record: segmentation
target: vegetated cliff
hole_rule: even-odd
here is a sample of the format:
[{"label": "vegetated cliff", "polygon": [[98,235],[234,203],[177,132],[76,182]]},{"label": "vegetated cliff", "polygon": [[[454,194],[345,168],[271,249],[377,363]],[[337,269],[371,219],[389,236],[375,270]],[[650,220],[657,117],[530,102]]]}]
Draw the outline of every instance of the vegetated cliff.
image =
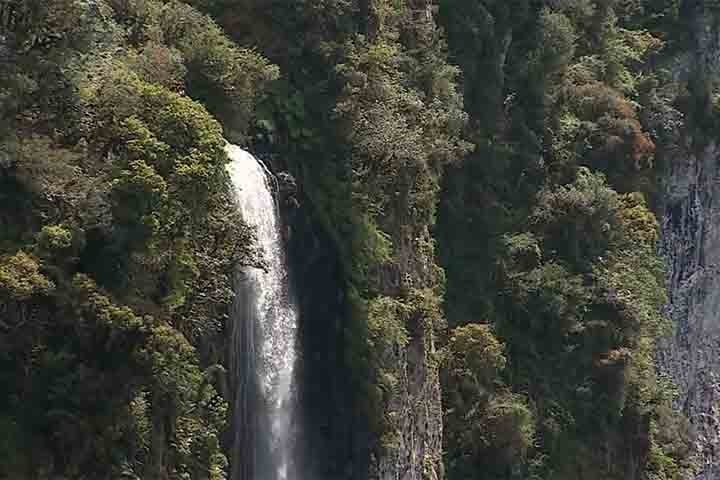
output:
[{"label": "vegetated cliff", "polygon": [[[240,43],[255,45],[281,68],[283,77],[259,112],[256,149],[268,151],[277,170],[286,170],[296,179],[298,208],[290,214],[290,253],[300,298],[303,359],[301,388],[309,429],[305,457],[315,475],[328,478],[433,479],[442,477],[442,420],[435,335],[443,325],[441,307],[443,277],[435,262],[434,242],[431,233],[443,167],[469,147],[459,138],[465,119],[455,81],[458,71],[445,63],[442,41],[428,2],[314,1],[304,2],[220,1],[203,4]],[[246,17],[232,8],[242,3]]]},{"label": "vegetated cliff", "polygon": [[[256,53],[236,47],[210,19],[182,2],[19,0],[0,3],[0,293],[0,378],[4,387],[0,399],[0,478],[225,478],[227,463],[221,444],[228,407],[222,396],[225,320],[233,295],[231,280],[237,265],[254,263],[253,235],[238,215],[230,193],[223,127],[213,115],[227,119],[228,130],[242,136],[252,115],[256,97],[277,71]],[[196,100],[215,100],[213,114]]]},{"label": "vegetated cliff", "polygon": [[[221,439],[227,416],[221,367],[233,269],[254,260],[252,236],[231,206],[222,137],[249,144],[281,174],[290,265],[299,296],[302,361],[299,371],[305,421],[304,462],[312,478],[367,480],[506,479],[679,479],[693,468],[683,421],[670,407],[673,389],[657,375],[653,360],[657,340],[667,329],[662,263],[657,254],[658,224],[643,195],[658,192],[656,159],[688,158],[670,167],[668,214],[666,244],[676,259],[694,255],[700,274],[708,268],[712,196],[697,188],[712,181],[713,143],[696,141],[717,131],[706,81],[686,82],[652,69],[649,61],[674,43],[681,11],[701,4],[671,0],[191,0],[9,0],[0,9],[0,131],[0,378],[7,387],[0,401],[0,478],[224,478],[228,467]],[[706,14],[698,44],[713,65],[717,38]],[[688,114],[687,146],[673,148],[675,114]],[[707,290],[688,288],[688,305],[712,306]],[[670,278],[693,278],[682,259]],[[693,251],[680,250],[691,236],[703,238]],[[680,193],[690,177],[698,193]],[[681,305],[682,289],[672,291],[673,305]]]},{"label": "vegetated cliff", "polygon": [[718,143],[716,91],[720,80],[720,13],[715,2],[698,2],[686,11],[690,42],[671,62],[672,74],[680,84],[690,84],[681,104],[682,116],[677,111],[661,117],[670,135],[659,151],[665,170],[661,195],[662,219],[662,246],[668,265],[669,311],[676,329],[660,350],[659,361],[662,370],[671,376],[680,391],[675,405],[686,413],[692,425],[693,437],[699,456],[698,479],[709,480],[720,477],[720,280],[720,210],[718,205],[720,172],[720,147]]},{"label": "vegetated cliff", "polygon": [[672,389],[657,373],[653,361],[657,341],[671,326],[661,312],[664,305],[663,269],[657,253],[658,225],[643,197],[656,191],[655,134],[643,120],[651,98],[658,103],[652,108],[672,110],[672,101],[660,100],[658,91],[668,82],[650,61],[673,45],[679,14],[678,2],[562,2],[505,2],[449,0],[440,2],[440,20],[448,35],[450,59],[461,67],[470,126],[468,134],[478,148],[446,176],[438,232],[439,248],[448,279],[446,309],[451,326],[448,364],[443,377],[447,461],[450,478],[680,478],[693,467],[683,420],[671,409]]},{"label": "vegetated cliff", "polygon": [[717,196],[718,173],[717,168],[720,152],[714,140],[696,150],[691,144],[672,154],[667,160],[673,163],[667,179],[664,201],[665,209],[662,224],[663,248],[669,264],[668,278],[670,297],[669,313],[674,321],[675,329],[674,335],[660,351],[659,362],[661,369],[672,377],[679,390],[676,406],[684,411],[692,423],[695,442],[701,457],[701,467],[697,479],[715,479],[720,473],[718,459],[720,444],[720,413],[718,409],[720,393],[718,354],[718,340],[720,333],[718,322],[718,273],[717,232],[718,212],[714,200]]}]

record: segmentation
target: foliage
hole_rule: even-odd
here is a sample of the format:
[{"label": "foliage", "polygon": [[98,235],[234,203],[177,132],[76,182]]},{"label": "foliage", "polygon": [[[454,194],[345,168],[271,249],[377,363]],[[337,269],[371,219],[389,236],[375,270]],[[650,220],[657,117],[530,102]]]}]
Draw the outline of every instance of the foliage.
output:
[{"label": "foliage", "polygon": [[[440,253],[448,278],[446,309],[451,325],[463,325],[476,318],[486,319],[505,346],[506,369],[497,378],[511,392],[526,394],[536,429],[536,440],[524,460],[508,460],[497,474],[481,467],[452,474],[462,458],[472,458],[473,444],[458,441],[452,426],[445,430],[451,476],[459,478],[620,478],[680,478],[690,465],[687,437],[682,435],[679,447],[664,443],[655,421],[681,429],[682,421],[670,407],[671,397],[666,383],[659,380],[653,362],[656,342],[670,327],[661,313],[665,300],[662,263],[656,254],[658,225],[640,192],[652,193],[656,190],[655,138],[644,122],[641,90],[655,84],[653,109],[666,115],[668,103],[658,96],[660,77],[650,77],[643,63],[665,45],[677,46],[673,16],[678,14],[676,2],[550,1],[511,5],[506,2],[447,0],[440,3],[439,19],[448,32],[450,57],[461,65],[471,129],[467,134],[479,146],[459,167],[451,170],[443,189],[438,233]],[[453,399],[445,397],[449,423],[453,417]]]},{"label": "foliage", "polygon": [[0,446],[0,478],[225,478],[227,465],[219,438],[226,427],[227,406],[201,368],[225,360],[212,345],[223,333],[232,297],[232,275],[238,265],[255,261],[252,233],[237,215],[225,167],[223,127],[196,99],[214,98],[207,102],[237,136],[242,138],[266,82],[275,76],[275,68],[255,52],[235,46],[209,18],[179,2],[109,0],[105,2],[46,1],[6,2],[0,8],[0,56],[7,67],[0,74],[0,114],[2,118],[0,176],[0,376],[6,388],[0,399],[0,422],[5,427]]},{"label": "foliage", "polygon": [[250,124],[254,106],[257,102],[265,85],[277,77],[277,70],[253,50],[238,47],[230,41],[213,21],[190,6],[178,1],[166,2],[157,2],[153,0],[111,0],[110,4],[115,21],[124,27],[127,41],[135,48],[129,51],[128,65],[144,79],[178,91],[186,91],[190,97],[200,102],[222,121],[230,136],[241,139]]},{"label": "foliage", "polygon": [[488,325],[478,324],[469,324],[455,329],[450,333],[443,376],[446,430],[446,443],[449,447],[447,462],[451,478],[474,476],[476,472],[482,472],[486,478],[505,478],[517,471],[533,445],[535,433],[533,414],[522,396],[511,393],[502,380],[502,375],[507,362],[503,345],[499,342]]},{"label": "foliage", "polygon": [[[686,41],[680,2],[673,0],[422,0],[193,0],[9,0],[0,5],[0,233],[0,380],[6,388],[0,399],[0,478],[224,478],[228,466],[220,444],[229,408],[203,370],[221,362],[235,267],[256,261],[252,234],[235,210],[226,172],[225,137],[268,152],[273,168],[293,175],[299,201],[285,211],[292,263],[304,294],[302,339],[313,353],[303,359],[308,411],[329,426],[321,432],[330,478],[372,477],[384,458],[400,459],[403,428],[432,429],[427,423],[438,416],[436,380],[441,369],[447,473],[452,478],[619,478],[680,479],[692,466],[687,423],[672,410],[673,388],[654,371],[657,338],[667,332],[662,263],[657,255],[658,224],[644,197],[657,189],[656,149],[677,140],[683,113],[708,136],[717,132],[716,105],[706,78],[678,87],[649,60],[681,48]],[[426,478],[441,475],[439,450],[419,460]]]},{"label": "foliage", "polygon": [[3,293],[3,297],[9,300],[19,301],[26,300],[37,294],[48,293],[53,287],[52,283],[41,273],[39,264],[32,257],[21,251],[16,254],[7,258],[3,259],[2,266],[0,270],[0,288]]},{"label": "foliage", "polygon": [[[565,419],[557,424],[555,412],[537,408],[542,425],[552,418],[552,431],[540,431],[546,455],[545,471],[573,471],[567,465],[567,447],[588,442],[598,449],[604,438],[627,438],[651,416],[659,404],[664,405],[663,414],[673,417],[663,385],[657,380],[653,360],[655,340],[665,333],[668,325],[661,313],[665,301],[662,262],[656,257],[657,223],[639,194],[619,195],[606,186],[603,179],[582,168],[573,184],[542,191],[535,210],[528,219],[531,232],[507,238],[507,261],[503,262],[507,285],[506,318],[498,321],[498,332],[508,341],[513,383],[532,392],[531,396],[539,406],[552,398],[562,406]],[[637,461],[623,456],[623,446],[606,448],[615,461],[604,474],[622,477]],[[634,446],[629,450],[649,464],[660,450],[651,431],[646,431],[650,447]],[[684,459],[670,455],[666,457],[666,475],[679,475]],[[577,461],[595,471],[602,468],[591,455]]]}]

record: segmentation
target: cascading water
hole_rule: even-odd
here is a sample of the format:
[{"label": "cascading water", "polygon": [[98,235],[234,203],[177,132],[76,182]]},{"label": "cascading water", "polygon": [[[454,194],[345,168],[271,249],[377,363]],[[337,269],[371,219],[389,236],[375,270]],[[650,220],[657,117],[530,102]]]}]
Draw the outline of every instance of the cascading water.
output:
[{"label": "cascading water", "polygon": [[238,207],[246,223],[255,228],[257,241],[262,252],[265,268],[243,268],[238,271],[236,283],[236,298],[232,318],[232,336],[230,354],[231,371],[234,381],[233,453],[231,459],[231,480],[299,480],[294,472],[293,447],[295,439],[293,376],[296,357],[297,312],[290,293],[277,209],[272,190],[273,177],[261,162],[237,146],[228,145],[226,150],[231,162],[228,168],[235,190]]}]

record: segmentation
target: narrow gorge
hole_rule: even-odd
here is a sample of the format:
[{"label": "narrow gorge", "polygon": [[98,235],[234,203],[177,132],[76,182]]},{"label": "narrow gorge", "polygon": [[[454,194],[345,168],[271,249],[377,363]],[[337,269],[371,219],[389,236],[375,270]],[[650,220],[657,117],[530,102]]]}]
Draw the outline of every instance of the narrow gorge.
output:
[{"label": "narrow gorge", "polygon": [[0,0],[0,385],[0,480],[720,480],[720,4],[703,0]]}]

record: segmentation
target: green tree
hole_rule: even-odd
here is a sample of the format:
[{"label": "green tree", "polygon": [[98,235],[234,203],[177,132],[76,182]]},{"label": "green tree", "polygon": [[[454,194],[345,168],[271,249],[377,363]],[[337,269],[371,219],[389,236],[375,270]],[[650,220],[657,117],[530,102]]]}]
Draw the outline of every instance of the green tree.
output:
[{"label": "green tree", "polygon": [[504,355],[504,347],[496,338],[487,324],[469,324],[451,331],[448,343],[443,377],[445,416],[447,461],[450,478],[478,478],[481,471],[484,478],[510,478],[522,471],[522,467],[533,445],[535,432],[533,414],[523,396],[512,394],[503,381],[502,376],[507,361]]}]

